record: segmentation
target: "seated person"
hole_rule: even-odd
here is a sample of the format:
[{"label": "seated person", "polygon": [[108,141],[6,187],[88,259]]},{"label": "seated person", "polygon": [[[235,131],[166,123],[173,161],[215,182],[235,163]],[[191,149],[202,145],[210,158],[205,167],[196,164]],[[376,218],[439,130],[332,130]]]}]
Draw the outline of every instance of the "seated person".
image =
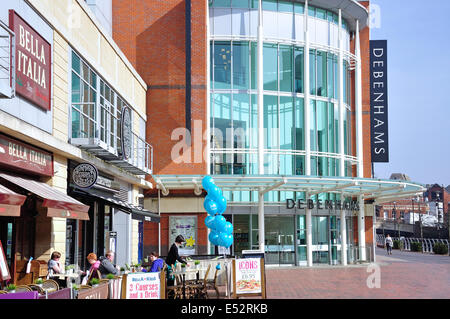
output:
[{"label": "seated person", "polygon": [[57,276],[54,276],[54,275],[63,273],[63,268],[60,262],[60,259],[61,255],[59,252],[55,251],[51,254],[51,258],[48,262],[48,274],[47,278],[50,279],[57,281],[60,287],[65,287],[66,285],[66,281],[61,279]]},{"label": "seated person", "polygon": [[151,252],[150,257],[151,263],[152,261],[151,267],[149,272],[158,272],[162,270],[164,266],[164,261],[161,259],[157,257],[159,257],[157,253],[155,252]]},{"label": "seated person", "polygon": [[112,274],[116,276],[120,274],[119,273],[120,268],[114,265],[113,266],[114,257],[114,253],[113,251],[109,251],[106,253],[106,257],[103,257],[103,256],[99,258],[100,264],[99,269],[102,278],[106,278],[107,274]]},{"label": "seated person", "polygon": [[89,263],[91,266],[87,272],[82,273],[82,275],[87,276],[82,279],[82,285],[87,285],[90,281],[91,279],[95,278],[100,279],[98,269],[100,265],[100,261],[97,260],[97,256],[95,253],[92,253],[88,254],[87,259]]}]

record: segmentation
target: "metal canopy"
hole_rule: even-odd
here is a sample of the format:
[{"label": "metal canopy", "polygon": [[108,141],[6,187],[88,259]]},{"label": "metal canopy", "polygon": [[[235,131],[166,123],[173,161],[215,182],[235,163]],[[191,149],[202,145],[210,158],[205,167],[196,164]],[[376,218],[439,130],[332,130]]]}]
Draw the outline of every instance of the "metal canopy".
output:
[{"label": "metal canopy", "polygon": [[[350,177],[323,177],[301,176],[241,175],[214,175],[213,178],[217,186],[225,191],[257,191],[266,192],[267,189],[281,191],[306,192],[310,196],[322,193],[333,193],[342,194],[348,197],[361,196],[365,199],[373,199],[380,203],[406,197],[413,196],[426,190],[422,185],[406,181],[373,179]],[[153,175],[154,179],[156,183],[156,187],[163,190],[163,195],[168,195],[170,190],[193,189],[200,186],[204,175]]]}]

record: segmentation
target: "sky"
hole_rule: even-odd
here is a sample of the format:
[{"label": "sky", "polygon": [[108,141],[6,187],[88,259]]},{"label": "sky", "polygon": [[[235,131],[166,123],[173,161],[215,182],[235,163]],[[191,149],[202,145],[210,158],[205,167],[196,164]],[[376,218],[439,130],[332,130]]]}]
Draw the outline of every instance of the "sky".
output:
[{"label": "sky", "polygon": [[374,163],[375,178],[388,179],[392,173],[403,173],[409,176],[412,181],[424,184],[450,185],[450,20],[448,16],[450,5],[450,0],[372,0],[371,4],[380,10],[378,14],[371,15],[371,21],[374,25],[371,30],[370,40],[387,40],[388,60],[388,93],[389,163]]}]

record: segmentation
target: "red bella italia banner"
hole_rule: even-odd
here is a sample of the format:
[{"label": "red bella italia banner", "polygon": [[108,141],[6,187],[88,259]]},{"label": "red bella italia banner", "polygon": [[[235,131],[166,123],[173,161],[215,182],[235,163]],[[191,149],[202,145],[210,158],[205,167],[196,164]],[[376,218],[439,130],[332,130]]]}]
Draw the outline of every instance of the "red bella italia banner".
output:
[{"label": "red bella italia banner", "polygon": [[45,110],[51,110],[50,93],[51,85],[50,81],[51,75],[51,45],[46,41],[13,10],[9,11],[10,28],[15,32],[16,46],[16,92]]}]

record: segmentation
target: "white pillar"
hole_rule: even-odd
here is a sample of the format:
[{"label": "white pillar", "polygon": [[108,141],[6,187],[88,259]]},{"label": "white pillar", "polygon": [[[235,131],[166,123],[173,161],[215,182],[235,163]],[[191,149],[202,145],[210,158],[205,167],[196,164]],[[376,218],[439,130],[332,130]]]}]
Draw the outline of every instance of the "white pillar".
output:
[{"label": "white pillar", "polygon": [[[345,213],[346,213],[345,209],[341,209],[340,216],[340,223],[341,243],[341,261],[342,265],[347,265],[347,239],[346,226],[346,222]],[[344,197],[343,194],[341,194],[341,199],[342,201]]]},{"label": "white pillar", "polygon": [[264,112],[263,101],[263,30],[262,7],[262,0],[259,1],[258,18],[258,24],[257,47],[257,98],[258,120],[258,174],[264,174],[264,117],[263,110]]},{"label": "white pillar", "polygon": [[365,229],[365,215],[364,204],[364,200],[362,195],[360,195],[358,199],[359,201],[359,209],[360,207],[358,218],[358,234],[359,254],[360,260],[364,261],[366,260]]},{"label": "white pillar", "polygon": [[259,250],[263,252],[265,251],[265,240],[264,209],[264,194],[261,188],[258,194],[258,223],[259,243]]},{"label": "white pillar", "polygon": [[344,84],[344,79],[343,60],[343,40],[342,29],[342,12],[339,8],[339,26],[338,30],[339,38],[338,36],[339,42],[338,67],[338,84],[339,92],[338,96],[339,114],[339,145],[338,150],[340,154],[340,176],[345,176],[344,143],[344,120],[345,112],[343,82]]},{"label": "white pillar", "polygon": [[310,121],[310,76],[309,72],[310,68],[309,47],[310,47],[309,41],[308,20],[308,0],[305,1],[304,18],[304,35],[305,39],[304,56],[304,125],[305,147],[305,170],[304,175],[311,175],[311,154]]},{"label": "white pillar", "polygon": [[[313,265],[312,243],[312,222],[311,209],[308,208],[308,205],[306,205],[306,234],[307,254],[307,263],[308,267],[312,267]],[[306,193],[306,202],[308,201],[309,197],[310,197],[308,193]]]},{"label": "white pillar", "polygon": [[363,167],[363,156],[362,117],[362,95],[361,64],[360,39],[359,32],[359,22],[360,21],[356,20],[356,25],[355,48],[356,61],[355,78],[355,99],[356,103],[355,107],[356,119],[356,156],[358,161],[357,168],[357,176],[362,178],[364,174]]}]

